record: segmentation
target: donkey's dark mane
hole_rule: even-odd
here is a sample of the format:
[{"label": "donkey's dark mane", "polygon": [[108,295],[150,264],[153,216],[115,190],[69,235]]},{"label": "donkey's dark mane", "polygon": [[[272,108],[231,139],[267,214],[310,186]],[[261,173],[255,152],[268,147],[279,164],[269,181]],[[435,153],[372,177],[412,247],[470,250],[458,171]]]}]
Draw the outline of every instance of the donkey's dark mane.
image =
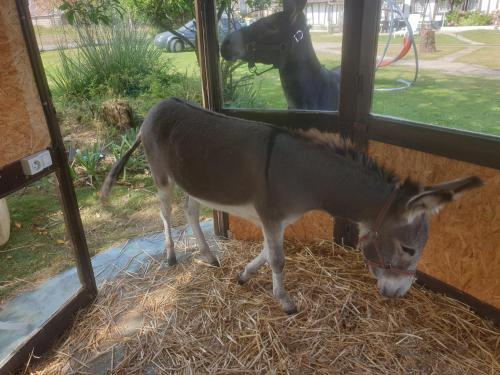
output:
[{"label": "donkey's dark mane", "polygon": [[[237,120],[251,124],[257,123],[263,126],[266,126],[272,129],[275,135],[281,133],[288,134],[293,137],[299,138],[306,141],[311,145],[315,145],[319,148],[329,151],[333,155],[337,155],[370,171],[375,173],[379,180],[384,183],[396,184],[401,180],[393,172],[381,166],[371,157],[367,154],[355,148],[350,139],[344,137],[337,133],[332,133],[322,132],[316,129],[301,130],[296,130],[277,126],[272,124],[242,119]],[[205,109],[196,104],[177,98],[171,98],[192,108],[220,118],[235,118],[217,112]]]},{"label": "donkey's dark mane", "polygon": [[351,140],[337,133],[330,133],[322,132],[316,129],[310,129],[306,131],[301,130],[293,131],[293,133],[324,149],[328,150],[335,155],[338,155],[376,174],[381,182],[389,183],[393,184],[398,183],[400,179],[391,171],[378,164],[374,159],[364,152],[357,150],[354,146]]}]

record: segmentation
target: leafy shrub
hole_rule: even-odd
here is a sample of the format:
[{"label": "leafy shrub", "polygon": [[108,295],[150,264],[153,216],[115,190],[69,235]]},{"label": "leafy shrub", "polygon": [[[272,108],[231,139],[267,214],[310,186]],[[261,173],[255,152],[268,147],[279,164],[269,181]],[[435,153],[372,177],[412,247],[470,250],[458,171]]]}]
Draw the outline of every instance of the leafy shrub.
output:
[{"label": "leafy shrub", "polygon": [[237,108],[260,108],[265,107],[265,104],[259,95],[260,87],[256,87],[255,74],[241,73],[241,70],[238,75],[237,70],[241,67],[245,66],[245,62],[233,62],[221,60],[222,87],[224,102],[228,107]]},{"label": "leafy shrub", "polygon": [[483,14],[480,12],[471,12],[469,16],[464,20],[463,25],[466,26],[480,26],[491,25],[493,20],[492,16],[488,14]]},{"label": "leafy shrub", "polygon": [[93,186],[96,181],[104,174],[104,167],[101,162],[104,157],[102,145],[94,144],[93,147],[87,150],[77,150],[71,167],[71,171],[76,180]]},{"label": "leafy shrub", "polygon": [[165,78],[152,76],[151,89],[151,95],[159,99],[171,97],[176,97],[200,104],[202,103],[201,84],[201,79],[199,76],[199,70],[193,72],[190,76],[187,71],[183,74],[179,73],[169,76],[168,85],[164,81]]},{"label": "leafy shrub", "polygon": [[169,72],[164,66],[165,62],[161,60],[161,51],[155,48],[150,37],[144,29],[129,21],[123,21],[111,26],[81,25],[75,28],[76,34],[75,49],[67,50],[62,48],[58,49],[61,65],[51,77],[57,93],[67,98],[80,100],[103,95],[121,96],[119,95],[136,96],[150,90],[151,76],[162,76],[164,85],[169,76]]},{"label": "leafy shrub", "polygon": [[265,107],[265,104],[259,95],[260,89],[260,84],[256,89],[256,85],[254,81],[247,80],[241,83],[232,90],[230,95],[226,90],[225,101],[225,105],[231,108],[261,108]]},{"label": "leafy shrub", "polygon": [[121,0],[126,9],[139,19],[146,22],[159,30],[162,30],[174,28],[183,24],[188,20],[194,18],[194,1],[178,0],[164,0],[160,1],[156,0]]},{"label": "leafy shrub", "polygon": [[[118,143],[110,143],[107,148],[113,157],[115,162],[121,159],[126,152],[131,148],[135,141],[140,128],[133,128],[122,134]],[[123,175],[123,179],[126,180],[127,176],[127,169],[136,172],[143,172],[147,167],[147,163],[143,152],[136,151],[130,158],[127,164],[124,169]]]},{"label": "leafy shrub", "polygon": [[58,7],[63,13],[68,23],[72,25],[77,24],[85,24],[87,25],[92,24],[96,25],[100,24],[111,25],[115,16],[122,16],[123,12],[123,8],[119,0],[81,0],[77,1],[71,0],[62,0],[62,4]]},{"label": "leafy shrub", "polygon": [[488,14],[484,14],[478,11],[468,11],[468,12],[456,10],[448,13],[446,17],[449,26],[479,26],[488,25],[492,24],[493,20],[492,16]]},{"label": "leafy shrub", "polygon": [[[111,142],[106,145],[96,143],[88,149],[78,149],[71,165],[71,173],[76,183],[83,183],[95,187],[95,183],[103,180],[105,175],[110,169],[112,165],[122,158],[125,153],[130,149],[136,140],[139,129],[134,127],[118,137],[117,141]],[[123,179],[127,180],[127,171],[132,171],[138,173],[143,173],[147,168],[147,162],[144,153],[138,149],[130,158],[123,172]]]}]

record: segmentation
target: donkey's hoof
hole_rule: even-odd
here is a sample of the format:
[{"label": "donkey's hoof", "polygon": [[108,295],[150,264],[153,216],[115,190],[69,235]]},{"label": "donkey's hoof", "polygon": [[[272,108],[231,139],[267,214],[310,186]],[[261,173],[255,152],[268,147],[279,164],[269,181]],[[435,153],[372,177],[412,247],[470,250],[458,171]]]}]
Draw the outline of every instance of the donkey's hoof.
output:
[{"label": "donkey's hoof", "polygon": [[298,313],[298,309],[294,306],[287,309],[282,310],[288,315],[294,315]]},{"label": "donkey's hoof", "polygon": [[169,266],[173,266],[177,265],[178,262],[177,261],[176,257],[172,257],[167,259],[167,262]]},{"label": "donkey's hoof", "polygon": [[216,257],[215,259],[209,262],[210,265],[215,267],[219,267],[221,266],[219,261]]},{"label": "donkey's hoof", "polygon": [[243,278],[242,275],[243,272],[241,272],[236,275],[236,281],[237,281],[239,285],[245,285],[248,280]]},{"label": "donkey's hoof", "polygon": [[209,256],[211,257],[200,256],[196,261],[203,264],[215,267],[220,267],[220,263],[218,259],[215,257]]}]

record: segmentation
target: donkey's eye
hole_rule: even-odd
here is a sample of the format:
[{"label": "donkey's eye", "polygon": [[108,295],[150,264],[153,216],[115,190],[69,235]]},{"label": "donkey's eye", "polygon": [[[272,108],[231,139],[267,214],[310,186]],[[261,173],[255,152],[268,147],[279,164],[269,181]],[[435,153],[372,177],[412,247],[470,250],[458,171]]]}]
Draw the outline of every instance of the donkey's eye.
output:
[{"label": "donkey's eye", "polygon": [[415,252],[415,250],[411,248],[405,246],[401,246],[402,250],[411,256],[414,256]]}]

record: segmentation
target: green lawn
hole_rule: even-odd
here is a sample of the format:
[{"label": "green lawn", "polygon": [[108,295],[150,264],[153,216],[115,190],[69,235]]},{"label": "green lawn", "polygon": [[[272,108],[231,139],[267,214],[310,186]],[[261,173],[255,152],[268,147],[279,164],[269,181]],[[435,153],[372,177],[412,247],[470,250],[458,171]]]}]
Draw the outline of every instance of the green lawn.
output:
[{"label": "green lawn", "polygon": [[324,32],[312,32],[310,33],[313,43],[341,43],[342,41],[342,33],[336,33],[332,34]]},{"label": "green lawn", "polygon": [[[401,91],[387,92],[375,92],[373,106],[374,113],[399,117],[410,120],[442,126],[496,135],[500,136],[500,80],[480,79],[472,77],[461,77],[443,74],[432,71],[421,71],[417,84],[409,89]],[[391,87],[398,84],[394,82],[399,78],[411,79],[412,73],[407,69],[394,67],[389,70],[380,70],[376,76],[376,87]]]},{"label": "green lawn", "polygon": [[460,57],[455,61],[464,63],[480,65],[491,69],[500,70],[500,44],[495,46],[494,45],[481,47],[481,48],[468,55]]},{"label": "green lawn", "polygon": [[[436,33],[435,37],[436,39],[436,52],[432,53],[423,53],[418,49],[419,55],[419,59],[426,60],[433,60],[441,58],[459,51],[468,46],[467,44],[452,36],[444,34]],[[403,44],[403,37],[397,36],[392,39],[388,51],[388,56],[396,56],[400,51]],[[387,38],[386,34],[379,37],[378,54],[381,54],[386,45]],[[418,48],[420,42],[420,36],[418,35],[414,38]],[[410,51],[408,57],[413,53]]]},{"label": "green lawn", "polygon": [[472,30],[470,31],[466,31],[459,34],[463,36],[474,41],[483,43],[491,45],[500,45],[500,30]]},{"label": "green lawn", "polygon": [[199,75],[199,66],[198,66],[195,53],[192,50],[187,52],[175,53],[168,53],[166,52],[162,54],[164,61],[171,64],[174,70],[178,71],[180,73],[187,73],[191,75]]},{"label": "green lawn", "polygon": [[[436,52],[431,53],[427,53],[421,52],[417,45],[417,51],[419,59],[424,60],[435,60],[449,55],[459,51],[465,48],[465,46],[455,45],[442,45],[436,44]],[[400,52],[403,46],[402,44],[391,44],[387,51],[386,58],[393,57],[397,56]],[[383,52],[386,46],[379,43],[377,53],[380,56]],[[413,47],[408,53],[405,58],[413,60]]]},{"label": "green lawn", "polygon": [[[419,58],[423,60],[433,60],[441,58],[459,51],[468,46],[469,45],[452,36],[438,33],[436,36],[436,45],[437,51],[433,53],[419,53]],[[313,43],[325,43],[329,42],[336,43],[342,43],[341,34],[312,33],[312,37]],[[402,49],[404,40],[402,36],[394,36],[391,40],[386,54],[387,58],[397,56]],[[388,35],[380,35],[378,41],[378,48],[377,52],[380,56],[386,46]],[[420,36],[416,36],[415,39],[418,47]],[[412,56],[412,51],[410,51],[408,56]],[[337,48],[340,52],[340,47]]]},{"label": "green lawn", "polygon": [[60,61],[59,56],[57,51],[45,51],[41,52],[42,61],[50,86],[50,78],[56,71],[60,64]]}]

